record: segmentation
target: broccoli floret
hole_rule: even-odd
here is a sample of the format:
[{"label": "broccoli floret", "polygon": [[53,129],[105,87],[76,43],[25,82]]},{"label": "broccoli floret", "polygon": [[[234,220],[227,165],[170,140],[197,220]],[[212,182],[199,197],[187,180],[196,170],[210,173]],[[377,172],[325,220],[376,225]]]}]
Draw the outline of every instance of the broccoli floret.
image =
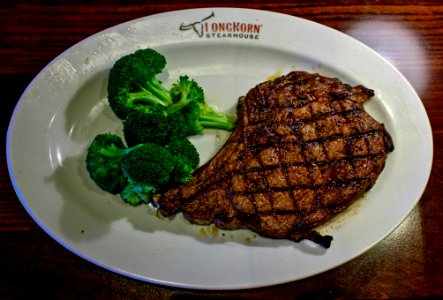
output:
[{"label": "broccoli floret", "polygon": [[110,71],[108,82],[108,101],[116,116],[123,121],[123,131],[127,147],[119,137],[113,134],[98,135],[88,150],[87,167],[91,177],[101,188],[114,194],[119,194],[123,200],[133,205],[147,202],[151,200],[153,193],[161,192],[175,184],[185,183],[192,179],[192,174],[199,165],[199,155],[193,144],[186,138],[192,135],[200,134],[206,128],[232,130],[235,125],[235,119],[214,110],[205,102],[203,89],[187,76],[181,76],[177,82],[173,84],[170,90],[166,89],[156,77],[166,67],[166,58],[161,54],[150,48],[138,50],[117,60]]},{"label": "broccoli floret", "polygon": [[103,134],[100,134],[96,136],[88,148],[86,158],[86,168],[94,182],[102,189],[113,194],[118,194],[123,190],[127,183],[127,179],[122,170],[120,164],[120,158],[113,156],[103,155],[104,152],[118,152],[123,150],[126,148],[123,143],[122,139],[117,135],[110,133]]},{"label": "broccoli floret", "polygon": [[[186,136],[190,136],[194,135],[201,134],[204,129],[220,129],[230,131],[234,129],[236,121],[234,117],[231,117],[226,114],[221,112],[217,112],[205,103],[192,102],[183,108],[181,114],[185,119],[184,124],[186,131]],[[178,125],[179,124],[184,122],[179,119],[175,121]]]},{"label": "broccoli floret", "polygon": [[170,176],[177,163],[176,159],[166,147],[151,143],[141,144],[128,148],[124,145],[122,140],[119,136],[109,133],[97,135],[88,149],[86,160],[86,167],[91,177],[100,188],[113,194],[120,194],[121,198],[132,205],[149,202],[153,193],[158,191],[170,180]]},{"label": "broccoli floret", "polygon": [[[170,90],[166,89],[156,77],[166,67],[166,60],[163,55],[152,49],[146,48],[124,56],[117,60],[110,71],[108,82],[108,101],[116,116],[125,122],[125,141],[130,146],[140,143],[152,142],[164,145],[173,140],[199,134],[206,128],[220,129],[229,131],[233,129],[235,124],[235,119],[215,111],[205,103],[204,93],[202,88],[195,81],[186,76],[182,76],[172,86]],[[141,114],[133,114],[137,112]]]},{"label": "broccoli floret", "polygon": [[129,114],[123,122],[123,131],[126,142],[128,146],[132,146],[144,143],[155,143],[161,145],[166,145],[174,140],[184,138],[188,136],[187,119],[181,112],[173,113],[169,115],[158,113],[138,111],[134,111]]},{"label": "broccoli floret", "polygon": [[170,151],[163,146],[151,143],[147,143],[136,146],[123,157],[122,162],[122,168],[124,173],[135,182],[144,183],[149,183],[155,186],[161,186],[169,181],[169,176],[174,166],[174,160]]},{"label": "broccoli floret", "polygon": [[201,133],[206,128],[221,129],[231,131],[235,125],[235,120],[222,113],[216,112],[209,106],[205,102],[203,89],[194,81],[188,78],[188,76],[181,76],[177,82],[173,84],[170,91],[172,100],[172,104],[168,106],[161,112],[151,112],[137,111],[129,113],[127,117],[124,121],[124,133],[126,142],[131,146],[137,144],[150,142],[165,145],[172,141]]},{"label": "broccoli floret", "polygon": [[129,112],[136,110],[151,112],[161,111],[173,102],[169,92],[156,77],[157,74],[161,73],[166,64],[166,60],[164,56],[153,49],[148,48],[138,50],[131,54],[124,56],[117,60],[111,69],[108,80],[108,101],[112,109],[119,119],[125,119]]},{"label": "broccoli floret", "polygon": [[189,182],[192,178],[192,174],[199,165],[199,153],[195,147],[188,139],[184,138],[185,139],[178,139],[173,141],[167,145],[167,148],[174,157],[175,159],[175,165],[172,171],[171,176],[171,182],[181,184]]},{"label": "broccoli floret", "polygon": [[148,203],[151,199],[153,193],[157,190],[154,186],[147,184],[142,184],[135,182],[130,181],[123,190],[120,194],[122,200],[128,203],[133,206],[136,206],[142,203]]},{"label": "broccoli floret", "polygon": [[125,140],[128,146],[132,146],[144,143],[154,143],[162,145],[169,143],[172,137],[170,133],[171,125],[168,117],[161,113],[138,111],[134,111],[129,113],[127,117],[123,122],[123,131]]},{"label": "broccoli floret", "polygon": [[172,98],[173,104],[168,107],[168,112],[177,112],[184,108],[184,107],[190,103],[195,102],[202,104],[206,101],[205,100],[203,89],[198,85],[196,81],[191,79],[187,76],[180,76],[178,81],[173,84],[171,88],[170,93]]},{"label": "broccoli floret", "polygon": [[[181,76],[177,82],[172,85],[171,92],[173,104],[168,106],[167,111],[175,113],[176,115],[170,117],[176,121],[172,122],[186,127],[186,136],[189,136],[199,134],[206,128],[219,129],[230,131],[235,127],[235,118],[227,116],[225,113],[217,112],[206,103],[203,90],[195,81],[190,79],[186,76]],[[180,115],[184,116],[186,125],[184,125],[178,114],[180,111]]]},{"label": "broccoli floret", "polygon": [[175,161],[171,153],[165,147],[151,143],[146,143],[134,147],[123,156],[121,163],[123,172],[128,179],[129,183],[121,194],[122,199],[132,205],[149,202],[153,194],[161,189],[162,186],[169,182],[171,173],[175,165]]}]

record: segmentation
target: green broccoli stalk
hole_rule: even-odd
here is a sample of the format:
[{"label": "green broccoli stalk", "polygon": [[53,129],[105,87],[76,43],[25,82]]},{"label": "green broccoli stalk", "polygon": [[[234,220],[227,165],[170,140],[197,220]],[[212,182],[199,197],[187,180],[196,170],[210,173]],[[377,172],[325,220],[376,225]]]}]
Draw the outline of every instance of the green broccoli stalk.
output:
[{"label": "green broccoli stalk", "polygon": [[200,113],[197,121],[202,128],[222,129],[223,130],[230,131],[234,129],[236,121],[234,117],[231,117],[224,113],[215,111],[215,110],[205,103],[199,105],[199,109],[193,108],[195,109],[194,113],[198,112]]},{"label": "green broccoli stalk", "polygon": [[155,143],[165,145],[177,139],[180,139],[199,134],[206,128],[219,129],[230,131],[235,127],[235,119],[228,116],[224,113],[215,111],[205,102],[204,93],[202,89],[194,80],[190,80],[187,76],[181,76],[177,82],[172,85],[170,92],[172,100],[172,104],[168,105],[163,111],[154,112],[136,111],[129,113],[123,123],[123,130],[126,142],[130,146],[142,143]]},{"label": "green broccoli stalk", "polygon": [[[177,82],[172,85],[171,92],[173,104],[167,106],[167,110],[171,115],[179,112],[185,116],[188,128],[187,132],[188,136],[201,133],[205,128],[220,129],[230,131],[235,127],[235,118],[227,116],[225,113],[217,112],[206,103],[203,90],[194,80],[188,78],[188,76],[181,76]],[[180,125],[180,120],[175,120]]]},{"label": "green broccoli stalk", "polygon": [[202,133],[204,129],[220,129],[230,131],[235,127],[235,118],[229,116],[221,112],[216,112],[209,106],[206,103],[192,102],[185,106],[181,111],[180,115],[176,114],[171,117],[174,123],[179,124],[185,129],[182,130],[186,131],[186,136],[191,136],[196,135]]},{"label": "green broccoli stalk", "polygon": [[148,112],[153,111],[161,111],[173,102],[169,92],[156,77],[157,74],[161,73],[166,64],[166,60],[164,56],[153,49],[148,48],[138,50],[131,54],[122,57],[116,61],[110,71],[108,81],[108,101],[112,109],[118,118],[124,120],[130,111],[139,110]]},{"label": "green broccoli stalk", "polygon": [[166,58],[158,52],[149,48],[145,48],[124,56],[117,60],[110,71],[108,81],[108,101],[112,110],[124,123],[125,140],[129,146],[150,142],[165,145],[173,140],[187,137],[191,135],[199,134],[206,128],[219,129],[231,131],[235,125],[235,118],[231,118],[221,112],[217,112],[205,103],[204,93],[202,88],[193,80],[186,76],[182,76],[172,86],[170,90],[166,89],[156,77],[166,67]]}]

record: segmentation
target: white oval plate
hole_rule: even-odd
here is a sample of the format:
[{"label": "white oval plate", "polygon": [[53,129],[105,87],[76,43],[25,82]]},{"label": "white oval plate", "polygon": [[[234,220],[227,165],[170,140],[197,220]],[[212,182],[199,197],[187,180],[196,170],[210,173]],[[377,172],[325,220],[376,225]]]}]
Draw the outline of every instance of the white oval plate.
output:
[{"label": "white oval plate", "polygon": [[[408,214],[419,199],[426,185],[431,168],[433,143],[429,121],[421,101],[412,87],[398,71],[378,54],[345,34],[312,22],[283,14],[255,10],[224,8],[207,8],[159,14],[121,24],[92,36],[69,49],[56,58],[33,80],[20,99],[12,117],[7,138],[7,162],[14,188],[27,211],[48,234],[72,252],[106,269],[140,280],[177,287],[208,289],[237,289],[257,287],[292,281],[323,272],[346,262],[367,250],[391,232]],[[334,236],[331,249],[325,250],[309,242],[294,243],[289,241],[264,239],[246,230],[227,232],[211,227],[201,227],[187,223],[180,216],[172,221],[159,218],[150,206],[131,207],[96,187],[84,169],[85,150],[96,134],[109,131],[121,133],[121,123],[110,110],[106,100],[107,73],[117,58],[143,47],[152,47],[163,53],[169,62],[162,78],[167,86],[181,75],[188,74],[203,86],[210,104],[227,111],[234,108],[239,97],[252,87],[273,75],[283,74],[293,70],[304,70],[337,77],[351,84],[362,84],[375,90],[376,95],[367,105],[367,109],[375,118],[384,123],[394,139],[395,151],[389,155],[385,169],[373,189],[348,210],[318,230]],[[222,145],[228,135],[208,130],[205,135],[193,138],[202,156],[202,162],[208,160]]]}]

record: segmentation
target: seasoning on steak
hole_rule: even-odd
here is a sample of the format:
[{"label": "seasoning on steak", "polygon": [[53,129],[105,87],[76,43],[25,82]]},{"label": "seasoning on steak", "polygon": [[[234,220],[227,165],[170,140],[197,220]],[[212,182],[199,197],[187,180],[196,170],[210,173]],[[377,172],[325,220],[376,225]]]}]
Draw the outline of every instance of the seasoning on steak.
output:
[{"label": "seasoning on steak", "polygon": [[374,185],[384,166],[387,153],[393,150],[393,141],[384,127],[365,112],[363,103],[374,95],[373,91],[360,85],[353,87],[336,79],[299,71],[294,71],[282,77],[259,84],[239,99],[237,125],[227,142],[214,158],[197,170],[191,182],[168,191],[160,197],[157,203],[163,215],[170,216],[180,212],[193,224],[214,224],[221,229],[234,229],[247,228],[265,237],[297,241],[308,239],[329,248],[332,236],[323,236],[313,229],[345,209]]}]

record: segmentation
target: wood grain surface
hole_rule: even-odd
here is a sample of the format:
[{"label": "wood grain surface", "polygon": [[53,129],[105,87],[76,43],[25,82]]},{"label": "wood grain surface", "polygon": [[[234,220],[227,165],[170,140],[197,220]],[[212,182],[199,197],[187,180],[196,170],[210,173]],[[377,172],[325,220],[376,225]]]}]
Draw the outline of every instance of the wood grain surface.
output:
[{"label": "wood grain surface", "polygon": [[[339,299],[422,298],[443,296],[443,87],[443,1],[419,1],[413,4],[407,1],[246,1],[162,1],[82,0],[76,1],[36,0],[24,1],[2,0],[0,5],[0,127],[2,137],[0,175],[0,299],[28,299],[40,296],[44,299],[64,298],[165,299],[233,299]],[[162,12],[197,7],[243,7],[280,12],[308,19],[341,31],[361,41],[380,53],[403,73],[419,94],[430,118],[434,137],[434,162],[429,183],[418,205],[395,231],[371,249],[348,263],[316,276],[294,282],[259,289],[235,291],[199,291],[175,289],[133,280],[110,272],[86,261],[65,249],[45,233],[28,215],[13,190],[6,164],[6,132],[12,112],[25,88],[44,66],[63,51],[90,35],[117,24],[137,18]]]}]

